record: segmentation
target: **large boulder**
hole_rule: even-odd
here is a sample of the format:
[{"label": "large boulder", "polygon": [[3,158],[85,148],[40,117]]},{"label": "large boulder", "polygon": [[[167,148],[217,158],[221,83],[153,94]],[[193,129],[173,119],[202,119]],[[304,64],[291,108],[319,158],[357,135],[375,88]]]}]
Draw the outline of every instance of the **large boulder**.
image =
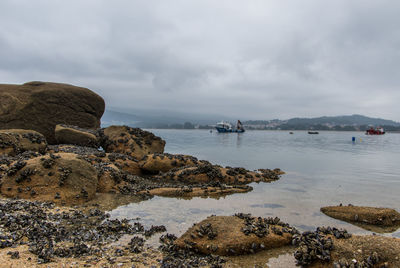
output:
[{"label": "large boulder", "polygon": [[78,155],[69,153],[60,153],[56,154],[52,154],[36,157],[26,160],[19,160],[11,164],[2,180],[1,193],[7,197],[14,197],[44,201],[52,201],[63,204],[77,204],[85,202],[93,198],[95,194],[98,182],[97,170],[91,164],[84,160],[80,159]]},{"label": "large boulder", "polygon": [[87,129],[83,129],[78,127],[72,126],[63,125],[59,124],[61,125],[56,125],[55,132],[55,137],[58,144],[69,144],[83,146],[98,148],[99,146],[99,142],[98,138],[95,133],[95,131],[91,131]]},{"label": "large boulder", "polygon": [[372,225],[385,226],[400,226],[400,213],[393,209],[387,208],[366,207],[349,205],[347,206],[330,206],[321,208],[321,212],[333,218],[341,220],[352,223],[360,223]]},{"label": "large boulder", "polygon": [[146,155],[139,163],[141,168],[146,172],[153,174],[156,174],[160,172],[166,172],[172,169],[185,166],[194,166],[199,163],[198,159],[192,156],[186,155],[173,155],[168,153],[160,154],[155,153],[155,154]]},{"label": "large boulder", "polygon": [[47,144],[46,140],[43,135],[37,132],[32,130],[16,129],[9,129],[5,130],[0,130],[0,154],[12,156],[22,153],[26,151],[32,151],[36,152],[45,153],[46,152]]},{"label": "large boulder", "polygon": [[281,247],[290,244],[292,239],[293,234],[297,232],[297,230],[283,223],[277,218],[255,218],[248,214],[239,214],[235,216],[211,216],[190,228],[179,238],[174,242],[178,247],[191,250],[197,252],[206,254],[227,255],[237,255],[255,253],[256,251]]},{"label": "large boulder", "polygon": [[15,128],[24,129],[32,129],[42,133],[50,144],[56,143],[54,129],[57,124],[65,124],[78,126],[84,128],[95,129],[100,127],[100,119],[104,111],[105,105],[104,100],[97,94],[86,88],[78,87],[66,84],[43,82],[31,82],[20,85],[0,84],[0,129],[7,129]]},{"label": "large boulder", "polygon": [[142,130],[138,128],[133,128],[126,126],[111,126],[100,130],[101,146],[109,153],[119,153],[128,155],[133,157],[137,159],[142,159],[146,155],[154,153],[163,153],[165,144],[165,141],[150,132]]}]

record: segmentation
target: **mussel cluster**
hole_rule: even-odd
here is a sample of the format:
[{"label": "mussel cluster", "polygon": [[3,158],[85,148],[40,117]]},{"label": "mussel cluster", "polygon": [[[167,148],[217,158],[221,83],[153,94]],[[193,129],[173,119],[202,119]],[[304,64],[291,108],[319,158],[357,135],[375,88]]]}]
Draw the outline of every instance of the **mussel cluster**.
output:
[{"label": "mussel cluster", "polygon": [[295,234],[292,239],[292,244],[298,247],[294,254],[294,256],[298,265],[306,266],[316,260],[324,261],[328,262],[332,259],[330,254],[333,247],[333,239],[329,236],[333,236],[338,239],[346,239],[352,236],[345,230],[340,230],[336,228],[328,227],[318,227],[315,232],[307,231],[300,234]]},{"label": "mussel cluster", "polygon": [[[29,251],[37,256],[38,263],[46,263],[51,261],[55,257],[76,257],[92,255],[101,256],[104,252],[103,247],[110,243],[118,240],[124,235],[147,234],[148,236],[157,232],[165,231],[165,226],[153,226],[147,232],[141,223],[137,222],[131,224],[129,220],[108,219],[109,215],[97,209],[91,209],[84,213],[79,210],[71,209],[68,211],[56,212],[52,211],[54,204],[46,202],[33,202],[18,200],[11,200],[13,201],[0,202],[0,248],[12,247],[25,244],[29,245]],[[133,239],[129,245],[132,252],[140,251],[142,244],[140,239]],[[18,256],[14,252],[12,256]]]},{"label": "mussel cluster", "polygon": [[[352,261],[347,261],[347,260],[343,258],[338,261],[333,263],[333,267],[336,268],[370,268],[375,267],[375,265],[379,263],[380,259],[378,253],[374,252],[369,256],[367,257],[363,260],[359,262],[355,259],[350,260]],[[378,267],[383,268],[388,267],[386,266],[388,265],[384,264]]]},{"label": "mussel cluster", "polygon": [[161,268],[189,267],[203,267],[205,266],[213,268],[222,268],[222,264],[226,262],[223,258],[213,255],[208,255],[200,254],[190,250],[178,248],[173,242],[178,238],[172,234],[167,234],[160,237],[160,250],[164,253],[164,257],[161,262]]},{"label": "mussel cluster", "polygon": [[200,225],[199,229],[196,230],[197,236],[202,237],[207,236],[207,238],[211,240],[215,238],[217,235],[216,229],[215,231],[210,223],[208,223],[206,224]]},{"label": "mussel cluster", "polygon": [[288,224],[283,222],[277,217],[274,218],[270,217],[266,218],[258,217],[252,217],[251,214],[238,213],[234,215],[240,218],[245,221],[245,225],[241,231],[246,235],[254,234],[260,238],[267,236],[271,230],[275,234],[279,235],[283,235],[283,233],[298,234],[298,230],[296,228],[292,227]]}]

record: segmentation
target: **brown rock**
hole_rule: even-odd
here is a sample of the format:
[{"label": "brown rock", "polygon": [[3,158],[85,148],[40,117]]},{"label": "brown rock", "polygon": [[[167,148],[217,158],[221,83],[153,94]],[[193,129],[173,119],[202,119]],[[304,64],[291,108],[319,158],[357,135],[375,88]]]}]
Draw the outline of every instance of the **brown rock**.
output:
[{"label": "brown rock", "polygon": [[385,208],[366,207],[354,206],[351,205],[347,206],[330,206],[321,208],[321,212],[331,217],[352,223],[361,223],[373,225],[386,226],[391,226],[400,225],[400,213],[393,209]]},{"label": "brown rock", "polygon": [[206,161],[202,161],[194,167],[185,167],[172,170],[156,177],[157,178],[163,180],[175,180],[190,183],[204,183],[217,182],[232,185],[245,184],[253,182],[270,182],[279,179],[281,170],[277,171],[265,169],[257,171],[250,171],[243,168],[229,168],[231,167],[224,168],[217,165],[213,165]]},{"label": "brown rock", "polygon": [[[246,235],[242,230],[246,225],[244,219],[234,216],[212,216],[196,224],[187,231],[179,238],[175,242],[177,246],[197,252],[208,254],[227,255],[238,255],[252,253],[259,250],[277,248],[291,243],[292,235],[289,233],[284,232],[280,235],[276,234],[272,229],[282,230],[282,227],[277,225],[268,225],[268,234],[260,237],[252,233]],[[202,229],[208,231],[206,232],[200,231]]]},{"label": "brown rock", "polygon": [[237,187],[233,186],[219,187],[189,187],[182,187],[170,188],[166,187],[156,188],[148,191],[149,195],[154,195],[168,197],[174,197],[185,198],[189,199],[193,197],[220,197],[232,194],[239,193],[245,193],[251,191],[253,187],[247,186],[243,186]]},{"label": "brown rock", "polygon": [[140,168],[146,172],[153,174],[156,174],[160,172],[166,172],[172,169],[185,166],[195,166],[199,161],[194,157],[187,155],[174,155],[165,153],[163,154],[151,154],[147,155],[139,162]]},{"label": "brown rock", "polygon": [[133,128],[125,126],[111,126],[101,130],[100,134],[101,136],[101,146],[109,153],[119,153],[128,155],[133,157],[137,159],[142,159],[146,155],[154,153],[163,153],[165,144],[165,141],[150,132],[144,131],[138,128]]},{"label": "brown rock", "polygon": [[26,129],[32,129],[37,131],[44,135],[50,144],[54,144],[56,141],[54,131],[56,124],[62,124],[75,125],[84,128],[96,129],[100,127],[100,119],[104,111],[105,104],[103,99],[95,93],[86,88],[78,87],[66,84],[43,82],[30,82],[22,85],[18,85],[0,84],[0,129],[7,129],[15,128]]},{"label": "brown rock", "polygon": [[[333,264],[341,262],[349,267],[353,263],[360,264],[364,262],[365,266],[353,266],[356,267],[384,267],[395,268],[400,267],[400,239],[391,237],[386,237],[375,235],[360,236],[354,235],[348,239],[333,239],[334,245],[334,249],[331,253],[331,262],[328,263],[316,262],[308,266],[313,268],[334,267]],[[368,264],[368,260],[374,262],[373,266]]]},{"label": "brown rock", "polygon": [[118,193],[119,191],[119,187],[124,187],[122,186],[127,184],[126,183],[123,179],[124,174],[114,165],[113,164],[109,164],[109,165],[104,166],[102,171],[99,175],[97,190],[97,192],[102,193]]},{"label": "brown rock", "polygon": [[69,144],[83,146],[98,148],[99,146],[99,141],[97,136],[93,133],[95,131],[91,131],[76,127],[72,126],[60,125],[56,125],[55,132],[55,137],[58,144]]},{"label": "brown rock", "polygon": [[33,158],[26,161],[17,161],[12,164],[3,178],[1,188],[1,193],[7,197],[14,197],[44,201],[53,201],[57,203],[76,204],[85,202],[93,198],[96,191],[98,181],[96,169],[91,164],[84,160],[80,159],[78,155],[67,153],[60,153],[53,155],[47,155]]},{"label": "brown rock", "polygon": [[43,135],[37,132],[32,130],[16,129],[8,129],[6,130],[0,130],[0,154],[6,154],[12,156],[19,154],[25,151],[32,151],[36,152],[45,153],[47,148],[47,144],[46,140]]},{"label": "brown rock", "polygon": [[85,156],[86,160],[91,163],[99,169],[99,171],[103,169],[103,170],[107,169],[111,164],[113,169],[114,168],[124,172],[130,175],[142,175],[142,171],[139,166],[139,164],[136,160],[129,156],[121,154],[113,153],[106,153],[102,154],[90,154]]}]

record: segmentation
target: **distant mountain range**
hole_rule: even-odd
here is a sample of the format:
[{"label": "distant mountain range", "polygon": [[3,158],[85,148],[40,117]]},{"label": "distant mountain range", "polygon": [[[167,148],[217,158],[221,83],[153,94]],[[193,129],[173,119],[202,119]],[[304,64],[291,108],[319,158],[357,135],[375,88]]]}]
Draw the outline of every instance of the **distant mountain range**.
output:
[{"label": "distant mountain range", "polygon": [[[229,118],[219,115],[202,115],[190,113],[183,113],[159,110],[149,110],[110,108],[105,111],[102,120],[102,126],[117,125],[126,125],[145,128],[192,128],[196,127],[205,128],[210,128],[222,119],[234,123],[237,119]],[[373,118],[355,114],[356,115],[333,116],[327,116],[312,118],[294,118],[286,120],[275,119],[273,120],[252,120],[242,121],[246,129],[262,129],[303,130],[311,129],[322,130],[364,130],[370,126],[382,126],[389,130],[400,130],[400,123],[395,121],[378,118]]]},{"label": "distant mountain range", "polygon": [[327,116],[312,118],[294,118],[287,120],[281,120],[277,119],[273,120],[251,120],[243,122],[246,125],[257,125],[274,126],[278,125],[299,126],[299,125],[308,126],[322,125],[329,126],[360,126],[364,125],[379,126],[400,126],[400,123],[395,121],[378,118],[373,118],[361,115],[355,115],[335,116]]}]

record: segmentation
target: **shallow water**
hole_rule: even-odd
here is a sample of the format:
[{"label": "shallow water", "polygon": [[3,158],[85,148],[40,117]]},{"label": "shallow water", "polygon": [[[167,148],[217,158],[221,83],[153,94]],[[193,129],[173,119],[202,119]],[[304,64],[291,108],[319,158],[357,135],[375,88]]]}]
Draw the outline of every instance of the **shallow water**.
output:
[{"label": "shallow water", "polygon": [[[166,140],[165,152],[176,154],[189,154],[216,164],[235,167],[240,166],[248,169],[269,168],[280,168],[287,173],[278,181],[270,183],[250,184],[255,188],[252,192],[221,197],[219,200],[211,198],[194,198],[190,200],[158,197],[142,202],[125,205],[111,211],[111,216],[117,218],[141,218],[141,222],[147,226],[164,224],[170,233],[181,234],[193,224],[212,214],[221,215],[232,215],[238,212],[244,212],[263,217],[276,216],[301,230],[312,230],[319,226],[328,225],[344,228],[353,233],[370,233],[370,232],[350,224],[330,218],[319,211],[320,207],[330,205],[347,204],[396,208],[400,212],[400,134],[387,134],[383,136],[367,136],[360,132],[322,132],[318,135],[310,135],[302,131],[297,131],[292,135],[285,131],[248,131],[242,134],[233,133],[227,134],[211,133],[207,130],[151,130],[152,132]],[[386,235],[400,237],[400,230]],[[352,142],[352,136],[356,137],[356,142]]]}]

